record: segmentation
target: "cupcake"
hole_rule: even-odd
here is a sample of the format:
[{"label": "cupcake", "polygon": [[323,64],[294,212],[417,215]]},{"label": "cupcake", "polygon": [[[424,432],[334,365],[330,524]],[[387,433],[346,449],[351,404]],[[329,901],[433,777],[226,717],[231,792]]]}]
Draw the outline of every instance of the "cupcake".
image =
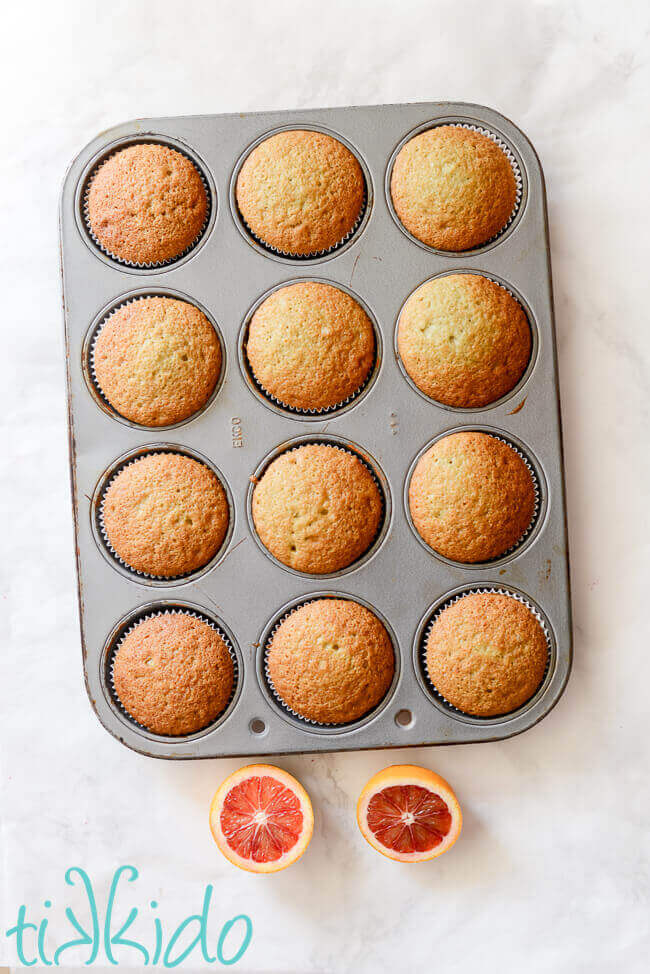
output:
[{"label": "cupcake", "polygon": [[236,184],[236,202],[243,220],[255,237],[265,245],[281,253],[298,256],[310,256],[330,249],[344,240],[354,228],[362,213],[365,195],[365,183],[362,169],[354,154],[335,138],[317,131],[293,130],[280,132],[266,139],[251,151],[241,167]]},{"label": "cupcake", "polygon": [[416,238],[429,246],[440,250],[456,252],[465,251],[484,244],[504,228],[513,214],[517,200],[517,182],[509,159],[493,139],[479,132],[453,125],[442,125],[422,132],[409,140],[397,154],[391,177],[391,195],[396,214],[406,229]]},{"label": "cupcake", "polygon": [[192,734],[211,724],[227,707],[234,688],[234,664],[225,642],[216,630],[206,622],[185,612],[166,612],[142,620],[131,629],[120,643],[114,655],[112,677],[115,693],[123,707],[134,720],[156,734],[172,736]]},{"label": "cupcake", "polygon": [[322,598],[304,605],[289,614],[274,631],[267,650],[267,674],[276,695],[291,711],[309,721],[330,724],[344,724],[361,718],[380,703],[391,685],[395,667],[393,647],[385,627],[371,611],[353,601],[344,599]]},{"label": "cupcake", "polygon": [[158,264],[177,257],[196,241],[205,224],[208,210],[207,193],[202,179],[193,163],[181,153],[163,145],[138,143],[119,150],[102,163],[92,178],[86,197],[86,218],[93,237],[110,256],[133,264]]},{"label": "cupcake", "polygon": [[445,608],[435,620],[426,639],[426,667],[430,680],[438,691],[451,705],[468,714],[481,717],[491,717],[512,712],[527,702],[537,691],[544,677],[548,661],[548,649],[546,635],[538,619],[526,605],[511,596],[491,593],[466,594]]},{"label": "cupcake", "polygon": [[256,310],[249,325],[246,353],[252,374],[265,392],[282,404],[298,410],[322,410],[341,404],[364,384],[372,369],[375,355],[375,342],[373,326],[366,312],[349,294],[329,284],[307,281],[288,285],[273,292]]},{"label": "cupcake", "polygon": [[114,410],[132,422],[151,427],[171,425],[186,419],[204,406],[213,392],[221,370],[221,346],[214,329],[204,314],[196,307],[184,301],[163,297],[149,297],[130,302],[117,309],[102,326],[93,348],[92,365],[97,385]]},{"label": "cupcake", "polygon": [[484,562],[501,556],[518,543],[531,525],[536,507],[536,489],[532,474],[522,458],[512,447],[493,436],[478,431],[463,431],[445,436],[434,443],[417,462],[409,487],[409,507],[414,526],[425,542],[435,551],[452,560],[464,563]]},{"label": "cupcake", "polygon": [[381,492],[371,472],[357,456],[337,447],[325,444],[309,444],[286,451],[271,462],[254,488],[252,502],[252,512],[255,528],[262,543],[276,559],[297,571],[313,574],[324,574],[339,571],[352,564],[368,550],[378,534],[383,515]]},{"label": "cupcake", "polygon": [[210,561],[222,545],[229,525],[229,509],[224,489],[214,473],[205,465],[187,456],[171,453],[158,453],[146,455],[123,467],[110,483],[104,494],[100,516],[103,532],[110,547],[120,560],[133,570],[162,578],[172,578],[198,570]]},{"label": "cupcake", "polygon": [[496,401],[513,389],[523,374],[530,358],[531,346],[530,328],[522,306],[503,288],[479,274],[452,274],[425,282],[407,299],[400,316],[398,330],[398,350],[407,373],[422,392],[448,407],[480,408]]}]

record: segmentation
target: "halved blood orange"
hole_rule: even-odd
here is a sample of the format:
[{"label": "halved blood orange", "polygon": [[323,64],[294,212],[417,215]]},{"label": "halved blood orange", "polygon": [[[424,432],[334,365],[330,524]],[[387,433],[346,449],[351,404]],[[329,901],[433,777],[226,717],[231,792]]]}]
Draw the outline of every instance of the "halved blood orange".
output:
[{"label": "halved blood orange", "polygon": [[229,861],[242,869],[259,873],[277,872],[297,861],[308,846],[313,830],[313,812],[311,802],[304,788],[292,775],[277,767],[261,764],[244,767],[230,775],[222,784],[213,797],[210,810],[210,825],[213,836],[220,850]]},{"label": "halved blood orange", "polygon": [[428,769],[412,765],[396,765],[388,767],[371,778],[362,791],[357,806],[357,820],[362,834],[373,847],[387,857],[404,862],[419,862],[435,858],[448,850],[457,839],[462,827],[462,813],[454,792],[443,778]]}]

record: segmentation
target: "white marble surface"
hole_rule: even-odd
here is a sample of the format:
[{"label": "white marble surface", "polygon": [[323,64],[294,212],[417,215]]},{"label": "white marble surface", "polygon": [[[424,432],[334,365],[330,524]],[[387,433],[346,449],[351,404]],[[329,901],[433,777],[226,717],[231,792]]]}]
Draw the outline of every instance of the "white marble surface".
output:
[{"label": "white marble surface", "polygon": [[[214,925],[241,911],[254,919],[254,941],[237,969],[250,972],[519,971],[567,974],[645,970],[650,942],[647,707],[650,672],[648,620],[648,393],[650,338],[648,323],[649,10],[644,2],[428,2],[395,4],[324,2],[208,3],[117,0],[11,5],[3,13],[2,89],[4,102],[2,296],[2,560],[1,733],[3,892],[0,962],[16,962],[4,934],[23,902],[43,915],[43,899],[52,897],[50,945],[65,940],[63,871],[74,864],[88,869],[102,898],[117,864],[134,863],[141,872],[133,902],[144,907],[153,896],[169,924],[199,908],[204,884],[215,884]],[[205,821],[212,791],[239,762],[167,763],[148,760],[122,748],[100,728],[87,702],[81,675],[69,497],[56,216],[57,197],[66,162],[96,131],[133,116],[444,99],[484,102],[513,118],[536,143],[548,184],[566,456],[575,623],[575,666],[568,689],[555,711],[532,732],[500,744],[279,760],[301,779],[314,799],[317,818],[313,844],[298,867],[266,880],[232,869],[214,849]],[[354,802],[368,775],[400,759],[439,769],[456,788],[466,813],[462,839],[450,854],[424,867],[401,867],[379,857],[360,838],[354,820]],[[138,963],[133,951],[122,952],[122,964]]]}]

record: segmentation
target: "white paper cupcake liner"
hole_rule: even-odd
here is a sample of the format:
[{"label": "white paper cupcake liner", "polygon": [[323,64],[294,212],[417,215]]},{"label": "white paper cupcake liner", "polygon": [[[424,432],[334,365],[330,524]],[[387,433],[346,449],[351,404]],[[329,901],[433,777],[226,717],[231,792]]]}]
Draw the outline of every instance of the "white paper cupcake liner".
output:
[{"label": "white paper cupcake liner", "polygon": [[328,248],[306,254],[299,254],[288,251],[284,251],[271,245],[255,234],[246,221],[237,205],[237,213],[242,225],[250,237],[264,250],[277,256],[299,262],[315,260],[332,254],[347,244],[352,237],[356,234],[366,214],[368,203],[368,190],[364,173],[364,193],[361,207],[358,216],[350,230],[337,242]]},{"label": "white paper cupcake liner", "polygon": [[161,610],[147,613],[136,619],[120,634],[118,638],[110,648],[108,662],[108,680],[109,688],[113,701],[120,711],[129,721],[142,730],[150,734],[156,734],[135,719],[126,708],[120,699],[114,684],[114,663],[117,652],[127,636],[135,630],[140,623],[150,619],[165,615],[186,615],[199,620],[210,626],[221,638],[225,645],[233,664],[233,682],[232,689],[227,702],[218,715],[203,728],[188,735],[154,735],[163,737],[173,736],[179,739],[204,733],[206,729],[218,722],[229,709],[237,692],[240,677],[238,659],[231,641],[223,629],[219,626],[208,616],[193,610],[180,608]]},{"label": "white paper cupcake liner", "polygon": [[[368,547],[354,562],[335,572],[324,573],[320,575],[316,573],[302,572],[294,569],[298,574],[310,577],[320,577],[324,579],[349,572],[359,561],[366,558],[376,547],[384,529],[388,506],[384,487],[371,463],[355,450],[344,447],[324,437],[314,436],[297,443],[276,455],[266,464],[260,476],[255,481],[255,485],[259,482],[275,460],[284,455],[310,445],[321,445],[330,447],[352,456],[361,462],[371,475],[379,493],[381,504],[381,512],[378,529],[372,541]],[[262,542],[251,518],[251,525],[260,544],[267,555],[281,567],[290,568],[274,556]]]},{"label": "white paper cupcake liner", "polygon": [[[382,706],[386,697],[391,691],[390,686],[384,696],[378,703],[365,713],[351,721],[340,723],[318,721],[305,717],[290,707],[281,696],[274,685],[269,672],[268,663],[268,656],[272,641],[282,623],[297,611],[305,606],[319,601],[329,596],[321,596],[317,598],[308,598],[296,605],[280,616],[266,638],[263,650],[263,669],[265,682],[277,705],[286,713],[299,722],[312,727],[333,728],[351,728],[363,721],[371,714]],[[355,601],[343,595],[333,596],[347,601]],[[394,645],[392,654],[397,654]],[[395,658],[395,667],[398,662]]]},{"label": "white paper cupcake liner", "polygon": [[[454,712],[478,721],[496,721],[509,718],[530,704],[545,685],[552,661],[552,638],[545,620],[535,606],[522,595],[509,589],[492,586],[474,586],[455,595],[441,604],[435,611],[430,618],[422,633],[418,650],[420,666],[429,690],[436,699]],[[428,670],[426,648],[428,639],[433,626],[445,609],[460,601],[466,596],[475,594],[494,594],[503,595],[514,599],[528,608],[540,625],[545,637],[547,648],[547,661],[543,676],[538,687],[532,696],[519,707],[514,710],[504,714],[485,717],[469,714],[449,702],[437,688]]]},{"label": "white paper cupcake liner", "polygon": [[[139,140],[121,144],[114,151],[97,163],[88,176],[84,187],[81,207],[84,226],[92,242],[102,253],[113,261],[122,266],[143,270],[157,269],[171,265],[182,259],[195,248],[203,236],[209,224],[213,205],[212,195],[206,178],[201,168],[191,156],[176,145],[168,145],[163,141],[144,142]],[[93,232],[88,211],[88,197],[92,183],[102,166],[124,149],[138,144],[157,145],[162,145],[175,151],[184,156],[192,165],[199,176],[204,187],[207,202],[205,219],[194,240],[180,253],[163,261],[153,262],[141,262],[129,261],[114,254],[103,245]]]},{"label": "white paper cupcake liner", "polygon": [[[213,561],[223,549],[228,537],[228,529],[220,547],[205,565],[182,574],[171,576],[162,576],[151,574],[135,568],[122,559],[112,546],[105,528],[104,519],[104,502],[108,489],[122,471],[147,456],[175,453],[180,456],[189,456],[178,449],[165,448],[153,449],[148,450],[118,466],[111,474],[102,487],[96,518],[101,539],[106,549],[113,559],[131,574],[140,578],[169,583],[170,584],[190,578],[204,571]],[[225,493],[229,511],[229,523],[232,523],[232,512],[229,496],[221,479],[217,477]]]}]

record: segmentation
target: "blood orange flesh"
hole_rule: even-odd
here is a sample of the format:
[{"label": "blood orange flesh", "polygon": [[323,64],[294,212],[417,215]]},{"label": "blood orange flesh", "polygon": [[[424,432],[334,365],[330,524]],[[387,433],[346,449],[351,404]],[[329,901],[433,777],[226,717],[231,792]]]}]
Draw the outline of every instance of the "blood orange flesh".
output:
[{"label": "blood orange flesh", "polygon": [[452,822],[452,817],[446,802],[438,795],[418,785],[409,784],[390,786],[372,796],[368,804],[367,825],[382,845],[398,853],[407,854],[427,852],[440,844],[449,832]]},{"label": "blood orange flesh", "polygon": [[413,765],[394,765],[384,769],[370,779],[361,792],[357,806],[357,821],[363,835],[370,845],[385,856],[403,862],[420,862],[435,858],[447,851],[456,842],[462,827],[462,811],[453,790],[443,778],[429,769]]},{"label": "blood orange flesh", "polygon": [[225,796],[220,816],[221,830],[229,845],[239,856],[257,863],[264,863],[277,861],[294,847],[302,832],[304,819],[300,803],[296,794],[276,779],[267,775],[247,778],[232,788]]},{"label": "blood orange flesh", "polygon": [[214,795],[210,810],[210,827],[218,847],[225,857],[240,868],[257,873],[277,872],[297,861],[308,846],[313,832],[313,810],[308,794],[300,783],[289,773],[277,767],[259,764],[247,766],[236,771],[225,780]]}]

